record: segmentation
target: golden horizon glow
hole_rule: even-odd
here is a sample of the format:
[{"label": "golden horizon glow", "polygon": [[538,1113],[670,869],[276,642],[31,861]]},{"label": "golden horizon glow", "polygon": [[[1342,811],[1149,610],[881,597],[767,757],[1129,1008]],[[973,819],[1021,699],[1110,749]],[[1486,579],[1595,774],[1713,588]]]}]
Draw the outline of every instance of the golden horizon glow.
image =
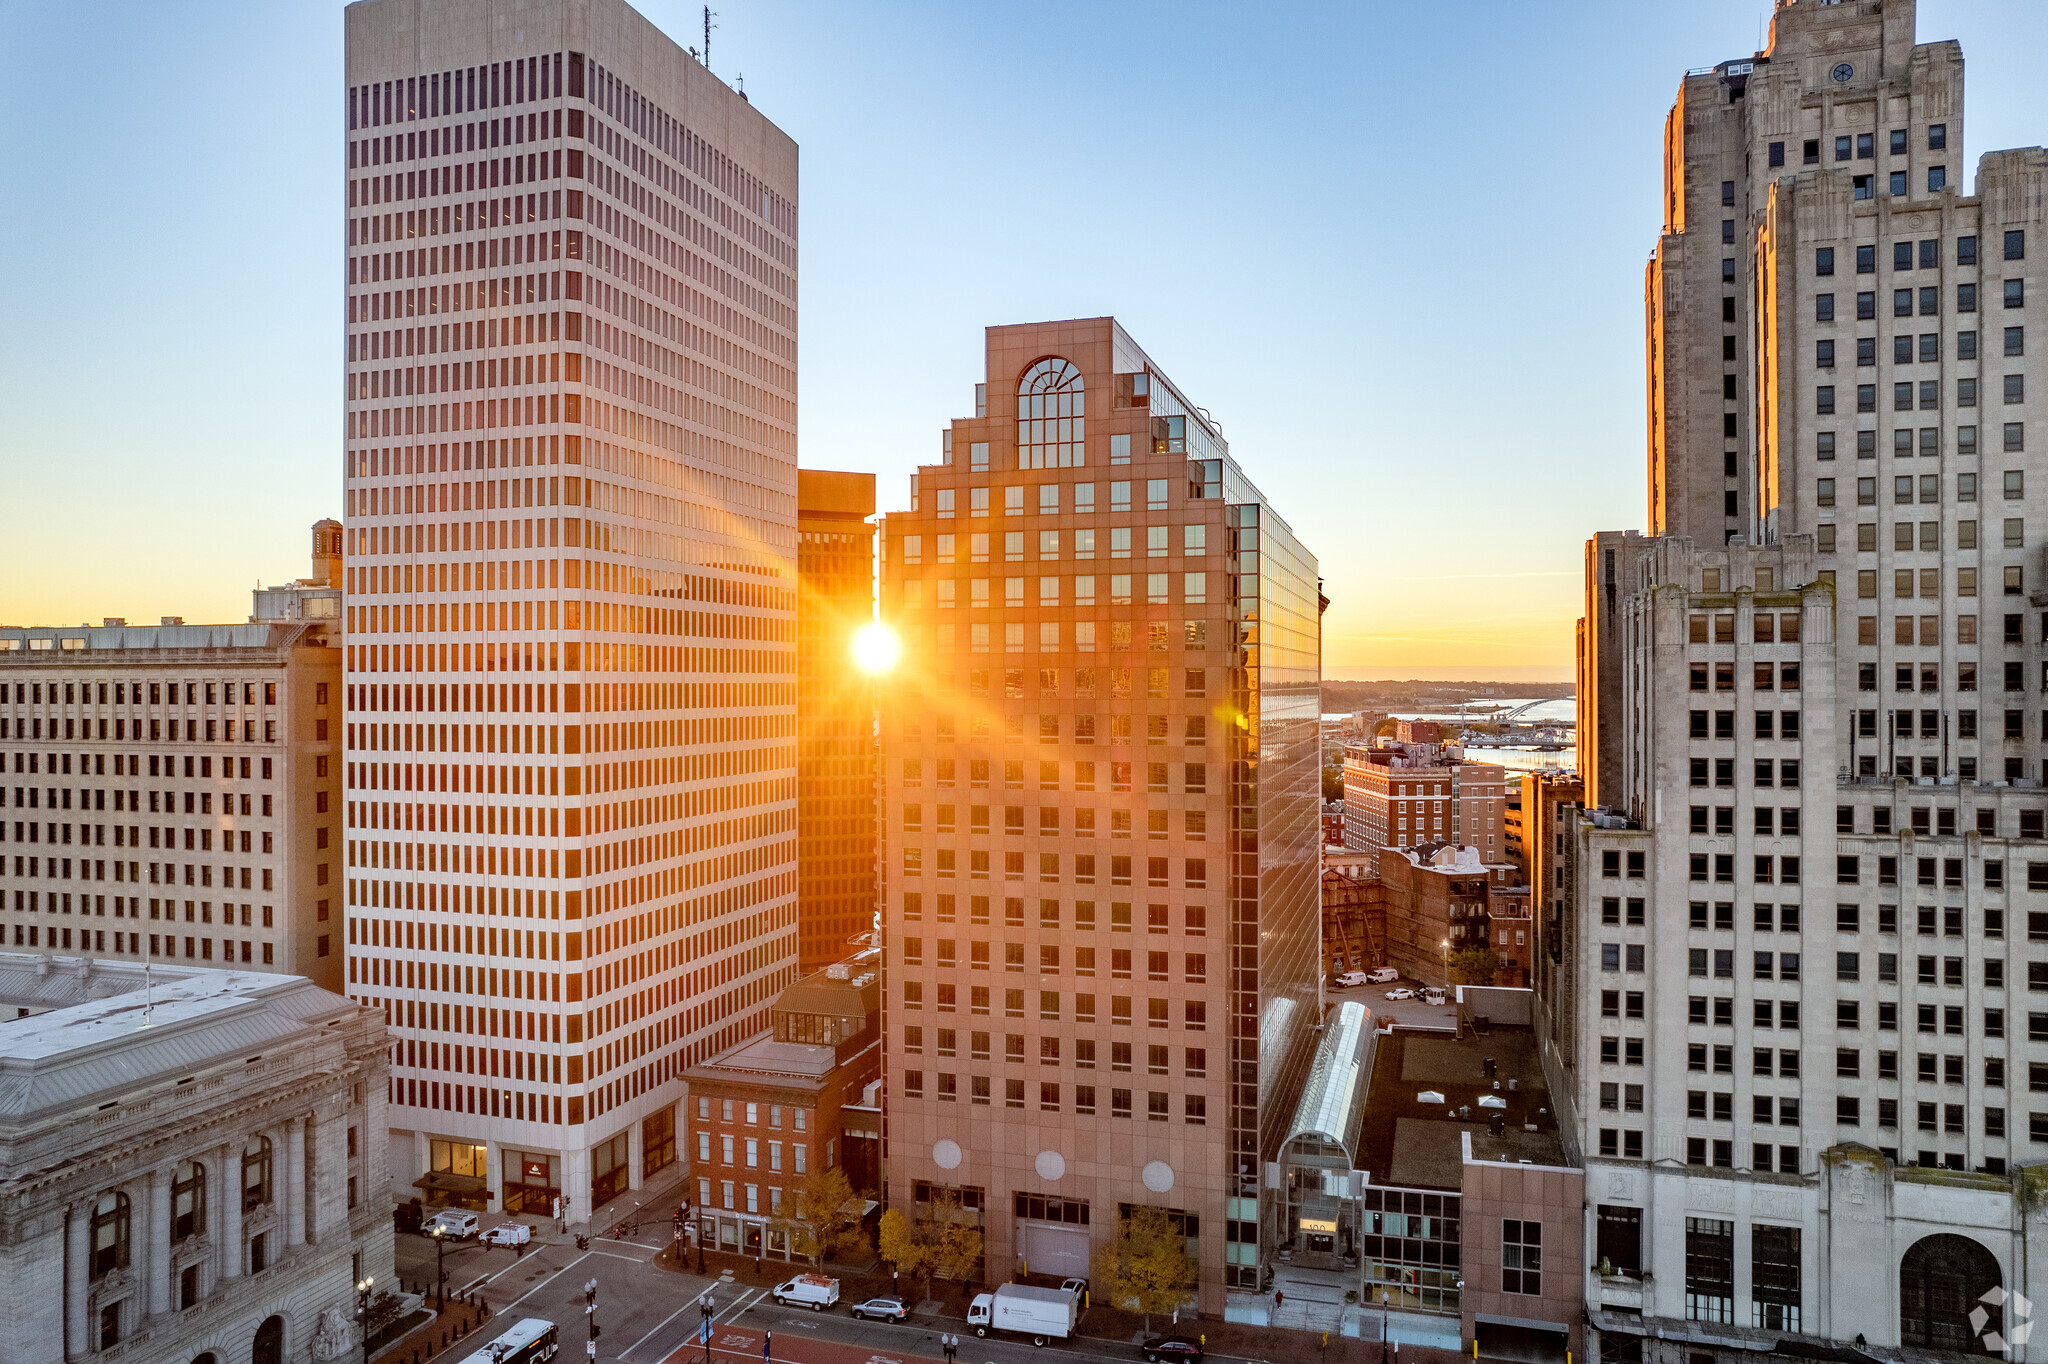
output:
[{"label": "golden horizon glow", "polygon": [[900,659],[902,651],[901,641],[895,631],[881,621],[871,621],[855,631],[851,643],[851,653],[856,666],[869,675],[879,675],[891,671]]}]

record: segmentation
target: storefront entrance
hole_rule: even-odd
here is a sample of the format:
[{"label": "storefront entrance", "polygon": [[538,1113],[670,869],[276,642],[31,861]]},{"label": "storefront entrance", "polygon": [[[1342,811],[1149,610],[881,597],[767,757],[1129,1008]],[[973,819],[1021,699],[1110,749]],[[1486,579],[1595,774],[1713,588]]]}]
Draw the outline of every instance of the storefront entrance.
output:
[{"label": "storefront entrance", "polygon": [[560,1195],[559,1185],[553,1173],[553,1157],[540,1153],[525,1153],[508,1150],[502,1154],[505,1178],[502,1186],[504,1211],[509,1215],[552,1216],[555,1199]]}]

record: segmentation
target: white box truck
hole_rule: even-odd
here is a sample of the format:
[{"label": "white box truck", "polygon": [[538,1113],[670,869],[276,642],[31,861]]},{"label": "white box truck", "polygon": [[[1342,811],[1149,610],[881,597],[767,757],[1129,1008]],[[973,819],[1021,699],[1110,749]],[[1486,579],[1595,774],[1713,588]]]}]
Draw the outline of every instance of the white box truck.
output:
[{"label": "white box truck", "polygon": [[986,1337],[995,1329],[1029,1336],[1035,1346],[1043,1347],[1051,1340],[1065,1340],[1073,1334],[1078,1320],[1078,1293],[1066,1288],[1056,1289],[1006,1283],[998,1287],[994,1293],[975,1296],[968,1309],[967,1320],[978,1337]]}]

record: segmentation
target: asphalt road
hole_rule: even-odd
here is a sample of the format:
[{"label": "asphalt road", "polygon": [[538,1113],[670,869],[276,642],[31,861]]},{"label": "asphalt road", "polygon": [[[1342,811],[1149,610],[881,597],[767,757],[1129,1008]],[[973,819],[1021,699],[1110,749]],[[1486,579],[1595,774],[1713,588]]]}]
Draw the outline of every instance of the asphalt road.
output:
[{"label": "asphalt road", "polygon": [[[847,1315],[848,1302],[825,1312],[777,1307],[764,1290],[662,1269],[651,1263],[667,1241],[644,1235],[638,1242],[598,1239],[579,1252],[572,1238],[557,1241],[547,1226],[546,1237],[516,1259],[512,1250],[466,1245],[445,1250],[448,1291],[479,1291],[492,1306],[494,1321],[474,1343],[477,1351],[521,1317],[544,1317],[560,1327],[563,1363],[587,1358],[584,1283],[596,1278],[599,1364],[687,1364],[705,1359],[698,1298],[708,1290],[715,1310],[710,1364],[944,1364],[941,1332],[960,1335],[959,1364],[1105,1364],[1127,1364],[1140,1358],[1130,1345],[1088,1340],[1038,1350],[1026,1340],[974,1337],[958,1320],[914,1318],[905,1324],[858,1321]],[[407,1284],[434,1282],[434,1245],[423,1236],[397,1235],[397,1269]]]}]

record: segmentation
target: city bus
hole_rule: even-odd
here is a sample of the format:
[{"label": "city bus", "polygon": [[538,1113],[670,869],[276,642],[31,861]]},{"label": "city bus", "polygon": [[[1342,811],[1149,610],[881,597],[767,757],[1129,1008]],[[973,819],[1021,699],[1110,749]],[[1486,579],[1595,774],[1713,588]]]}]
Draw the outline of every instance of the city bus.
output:
[{"label": "city bus", "polygon": [[518,1321],[501,1336],[464,1360],[460,1364],[544,1364],[555,1357],[558,1347],[558,1328],[552,1321],[536,1318],[527,1318]]}]

